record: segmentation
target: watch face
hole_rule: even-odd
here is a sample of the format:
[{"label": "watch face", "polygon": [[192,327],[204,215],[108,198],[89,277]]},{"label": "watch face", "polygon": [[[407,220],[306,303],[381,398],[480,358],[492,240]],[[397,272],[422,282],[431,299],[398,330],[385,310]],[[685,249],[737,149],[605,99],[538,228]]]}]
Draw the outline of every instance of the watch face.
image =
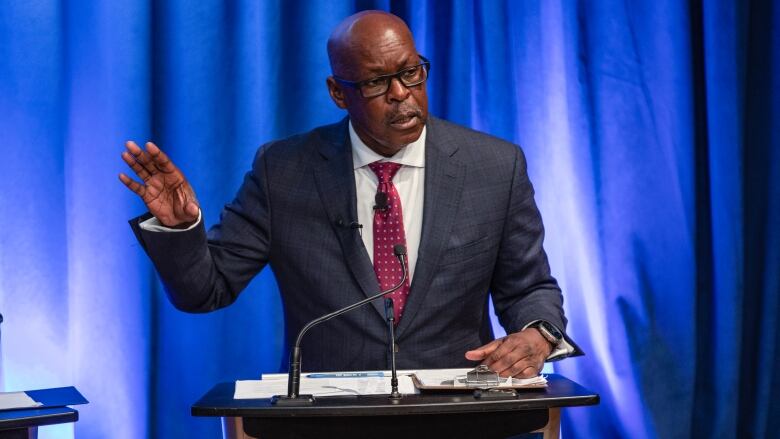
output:
[{"label": "watch face", "polygon": [[557,343],[561,341],[563,337],[561,333],[552,325],[546,322],[542,321],[543,322],[539,322],[538,327],[544,336],[552,343]]},{"label": "watch face", "polygon": [[562,339],[564,337],[563,336],[554,326],[547,324],[545,325],[552,335],[558,340]]}]

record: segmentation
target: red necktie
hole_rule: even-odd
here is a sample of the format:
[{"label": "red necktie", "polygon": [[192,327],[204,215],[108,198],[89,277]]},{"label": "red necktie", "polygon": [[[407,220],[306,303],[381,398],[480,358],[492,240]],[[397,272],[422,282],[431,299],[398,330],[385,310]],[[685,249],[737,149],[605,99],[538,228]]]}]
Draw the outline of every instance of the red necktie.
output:
[{"label": "red necktie", "polygon": [[[378,191],[387,195],[386,209],[375,209],[373,224],[373,251],[374,255],[373,264],[381,290],[389,289],[400,281],[403,275],[400,264],[394,253],[394,246],[398,244],[406,246],[401,200],[392,180],[397,171],[401,168],[400,164],[389,162],[375,162],[368,165],[378,178]],[[395,323],[397,325],[402,316],[405,304],[410,289],[408,277],[403,286],[387,297],[393,298]]]}]

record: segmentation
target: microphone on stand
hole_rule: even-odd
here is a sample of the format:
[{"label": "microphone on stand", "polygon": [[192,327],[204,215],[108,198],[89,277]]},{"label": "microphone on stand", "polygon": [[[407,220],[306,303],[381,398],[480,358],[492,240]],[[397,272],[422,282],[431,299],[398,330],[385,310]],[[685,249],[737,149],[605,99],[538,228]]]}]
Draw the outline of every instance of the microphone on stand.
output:
[{"label": "microphone on stand", "polygon": [[390,339],[391,363],[391,369],[392,373],[391,378],[391,392],[389,396],[390,399],[400,399],[401,395],[398,390],[398,382],[395,355],[395,343],[394,328],[395,324],[394,311],[394,304],[392,298],[385,298],[385,309],[386,317],[388,322]]},{"label": "microphone on stand", "polygon": [[290,362],[288,376],[288,391],[287,395],[276,395],[272,397],[271,403],[275,405],[288,405],[292,406],[311,405],[314,401],[313,395],[300,395],[301,353],[300,344],[305,333],[312,327],[380,298],[401,288],[404,284],[407,278],[407,270],[405,258],[406,254],[406,247],[400,244],[394,246],[394,254],[398,259],[401,265],[402,273],[402,278],[398,284],[389,289],[328,314],[322,316],[306,324],[299,333],[290,354]]}]

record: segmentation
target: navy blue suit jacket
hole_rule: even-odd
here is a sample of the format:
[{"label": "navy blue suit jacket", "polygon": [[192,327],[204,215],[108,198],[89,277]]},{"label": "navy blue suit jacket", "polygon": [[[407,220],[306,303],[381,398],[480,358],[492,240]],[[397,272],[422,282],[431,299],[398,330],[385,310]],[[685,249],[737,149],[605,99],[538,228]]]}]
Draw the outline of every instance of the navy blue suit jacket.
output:
[{"label": "navy blue suit jacket", "polygon": [[[518,331],[531,321],[543,319],[564,330],[566,323],[562,308],[562,294],[550,272],[543,246],[543,227],[521,149],[508,142],[432,117],[427,124],[425,190],[422,231],[415,274],[403,316],[397,328],[397,365],[403,369],[472,366],[463,353],[493,340],[488,305],[490,292],[500,321],[508,333]],[[137,224],[144,216],[131,221],[138,238],[156,266],[171,301],[177,308],[191,312],[206,312],[230,305],[255,274],[269,263],[278,282],[283,300],[288,344],[308,321],[380,291],[369,256],[357,231],[347,226],[357,219],[355,184],[347,120],[262,146],[234,201],[225,207],[220,222],[207,233],[202,224],[188,232],[162,233],[142,230]],[[303,370],[333,370],[388,369],[387,328],[380,300],[312,329],[303,340]]]}]

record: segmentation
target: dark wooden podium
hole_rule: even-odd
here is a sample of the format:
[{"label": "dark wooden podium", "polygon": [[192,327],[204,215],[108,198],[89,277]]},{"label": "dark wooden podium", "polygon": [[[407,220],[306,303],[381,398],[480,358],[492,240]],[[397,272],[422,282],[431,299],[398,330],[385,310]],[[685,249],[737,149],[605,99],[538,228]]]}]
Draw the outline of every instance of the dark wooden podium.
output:
[{"label": "dark wooden podium", "polygon": [[223,417],[225,438],[238,439],[252,438],[267,439],[290,438],[417,438],[505,438],[524,433],[537,431],[543,433],[545,438],[558,439],[560,425],[560,408],[598,404],[600,396],[557,374],[550,374],[547,389],[521,390],[516,398],[491,400],[477,399],[470,393],[428,393],[405,396],[397,402],[381,395],[333,397],[319,397],[311,407],[282,407],[272,405],[269,399],[233,400],[234,383],[222,383],[217,385],[192,406],[192,416]]}]

